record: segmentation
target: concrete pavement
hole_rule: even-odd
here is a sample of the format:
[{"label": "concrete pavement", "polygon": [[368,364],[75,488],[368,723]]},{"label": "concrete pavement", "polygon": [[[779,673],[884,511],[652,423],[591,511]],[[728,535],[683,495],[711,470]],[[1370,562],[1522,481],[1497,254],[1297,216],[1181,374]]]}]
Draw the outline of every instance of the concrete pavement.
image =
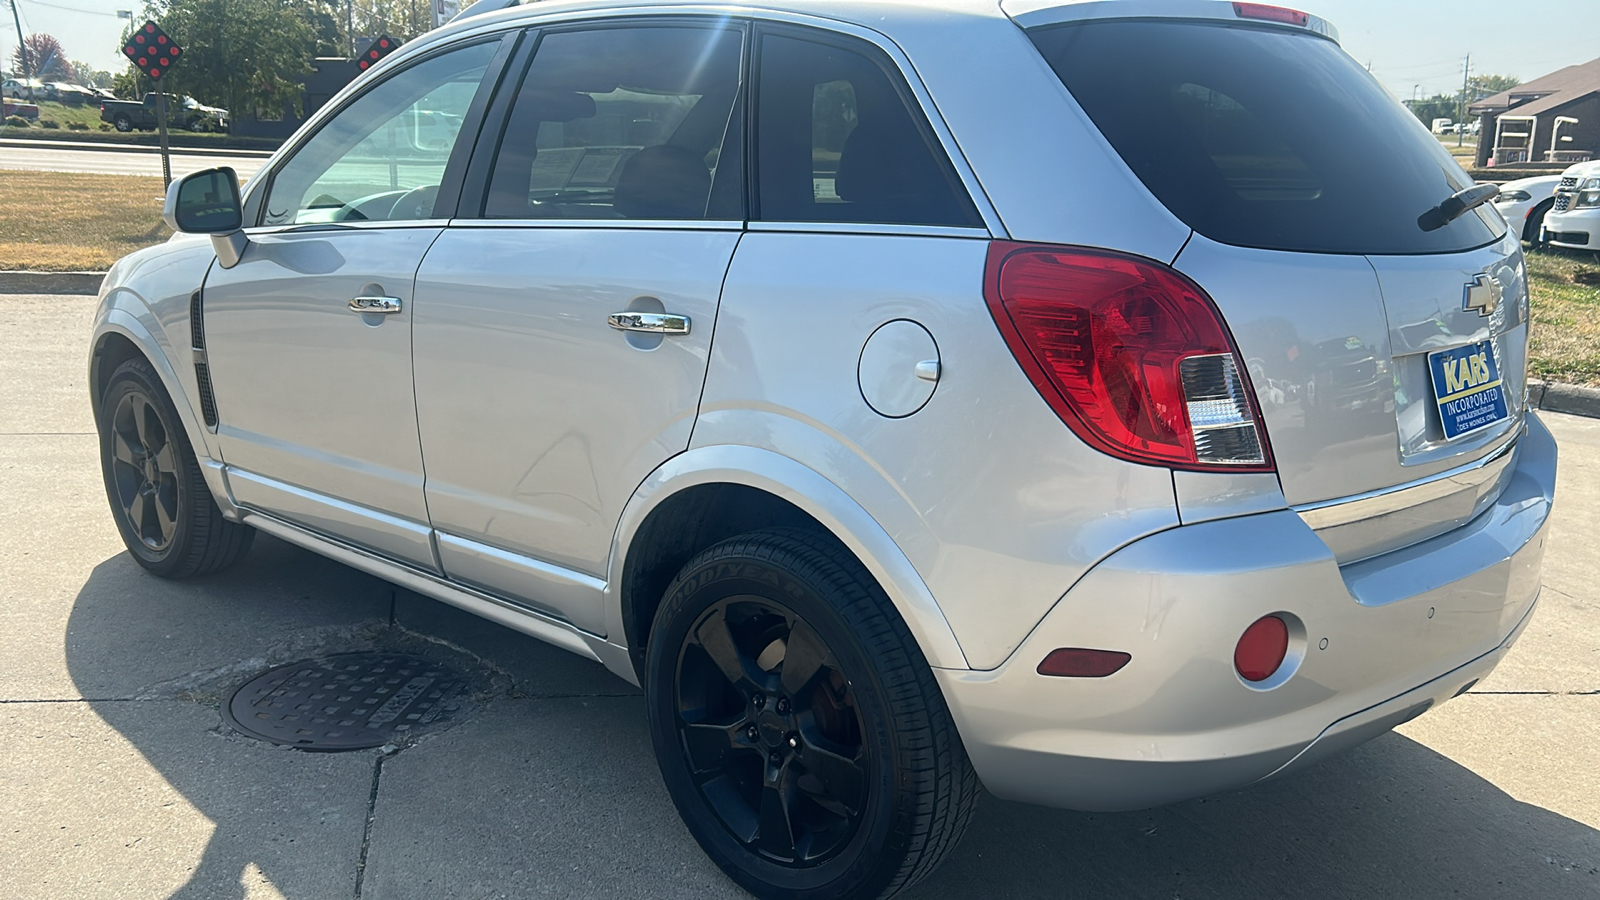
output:
[{"label": "concrete pavement", "polygon": [[[105,505],[84,381],[84,344],[94,301],[83,297],[0,296],[0,638],[0,898],[113,897],[256,898],[741,897],[705,858],[678,821],[655,771],[638,692],[595,665],[263,536],[235,570],[177,584],[148,577],[123,552]],[[1525,636],[1498,671],[1472,692],[1374,742],[1295,777],[1222,796],[1142,813],[1088,816],[985,799],[963,845],[916,897],[1273,898],[1600,898],[1600,563],[1588,549],[1600,517],[1600,421],[1545,414],[1563,450],[1557,523],[1547,553],[1544,598]],[[224,724],[217,707],[233,687],[267,666],[316,653],[392,646],[446,656],[485,685],[455,725],[394,753],[308,754],[246,740]]]}]

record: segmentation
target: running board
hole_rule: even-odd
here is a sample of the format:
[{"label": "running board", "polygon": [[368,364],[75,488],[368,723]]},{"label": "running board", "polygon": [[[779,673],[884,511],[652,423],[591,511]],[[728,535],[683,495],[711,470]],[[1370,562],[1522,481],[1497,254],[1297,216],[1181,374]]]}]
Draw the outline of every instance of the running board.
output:
[{"label": "running board", "polygon": [[616,649],[602,638],[584,631],[570,624],[504,600],[463,587],[428,573],[398,564],[360,549],[343,544],[257,511],[246,511],[242,519],[243,523],[278,538],[393,583],[605,665],[615,673]]}]

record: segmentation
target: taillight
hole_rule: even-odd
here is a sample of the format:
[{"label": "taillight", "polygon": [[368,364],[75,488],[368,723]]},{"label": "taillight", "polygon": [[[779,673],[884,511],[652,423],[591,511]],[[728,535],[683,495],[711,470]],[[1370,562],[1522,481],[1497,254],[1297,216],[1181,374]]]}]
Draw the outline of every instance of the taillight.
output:
[{"label": "taillight", "polygon": [[1289,24],[1305,27],[1309,24],[1309,15],[1304,12],[1270,5],[1253,3],[1236,2],[1232,4],[1237,17]]},{"label": "taillight", "polygon": [[1200,470],[1272,471],[1270,456],[1248,381],[1219,314],[1201,289],[1172,269],[1149,260],[1102,251],[995,241],[990,245],[984,297],[1006,343],[1046,403],[1083,441],[1110,455],[1135,462]]}]

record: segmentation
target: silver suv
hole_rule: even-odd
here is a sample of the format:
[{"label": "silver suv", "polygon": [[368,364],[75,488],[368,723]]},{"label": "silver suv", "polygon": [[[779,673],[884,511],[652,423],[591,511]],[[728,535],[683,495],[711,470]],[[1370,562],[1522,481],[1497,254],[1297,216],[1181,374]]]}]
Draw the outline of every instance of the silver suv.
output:
[{"label": "silver suv", "polygon": [[93,338],[91,380],[111,507],[132,554],[154,574],[178,578],[227,566],[260,530],[561,646],[643,686],[660,772],[691,833],[729,876],[762,897],[881,897],[927,876],[967,824],[980,784],[997,796],[1087,810],[1131,809],[1241,787],[1366,740],[1464,691],[1492,669],[1525,625],[1536,600],[1557,460],[1551,436],[1524,404],[1529,295],[1519,241],[1435,139],[1346,54],[1325,21],[1281,7],[1199,0],[843,2],[764,0],[741,6],[551,1],[461,20],[386,57],[310,120],[242,192],[230,170],[203,171],[172,186],[166,216],[180,236],[122,260],[106,278]]}]

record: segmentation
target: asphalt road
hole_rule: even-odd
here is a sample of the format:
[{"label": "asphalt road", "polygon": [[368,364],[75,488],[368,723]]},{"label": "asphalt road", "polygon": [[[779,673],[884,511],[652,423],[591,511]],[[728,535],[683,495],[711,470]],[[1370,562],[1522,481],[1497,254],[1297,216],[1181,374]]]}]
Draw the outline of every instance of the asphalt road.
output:
[{"label": "asphalt road", "polygon": [[[0,170],[24,170],[100,174],[161,176],[162,171],[160,154],[134,150],[78,149],[46,149],[0,143]],[[174,152],[171,156],[172,173],[175,178],[191,172],[213,167],[232,166],[243,182],[255,173],[266,161],[266,157],[242,157]]]},{"label": "asphalt road", "polygon": [[[639,693],[596,666],[263,536],[237,568],[186,584],[150,578],[123,552],[106,509],[85,390],[84,347],[93,301],[83,297],[0,296],[0,563],[0,898],[249,898],[740,897],[691,841],[667,800],[651,757]],[[1600,421],[1546,414],[1563,450],[1556,524],[1547,551],[1543,600],[1526,634],[1495,674],[1468,694],[1367,745],[1297,776],[1235,793],[1141,813],[1090,816],[984,799],[963,844],[914,898],[1458,898],[1600,898],[1600,562],[1591,549],[1600,521]],[[233,733],[218,711],[230,690],[270,664],[372,646],[424,648],[480,675],[478,698],[455,725],[385,758],[372,751],[320,755],[275,749]]]}]

